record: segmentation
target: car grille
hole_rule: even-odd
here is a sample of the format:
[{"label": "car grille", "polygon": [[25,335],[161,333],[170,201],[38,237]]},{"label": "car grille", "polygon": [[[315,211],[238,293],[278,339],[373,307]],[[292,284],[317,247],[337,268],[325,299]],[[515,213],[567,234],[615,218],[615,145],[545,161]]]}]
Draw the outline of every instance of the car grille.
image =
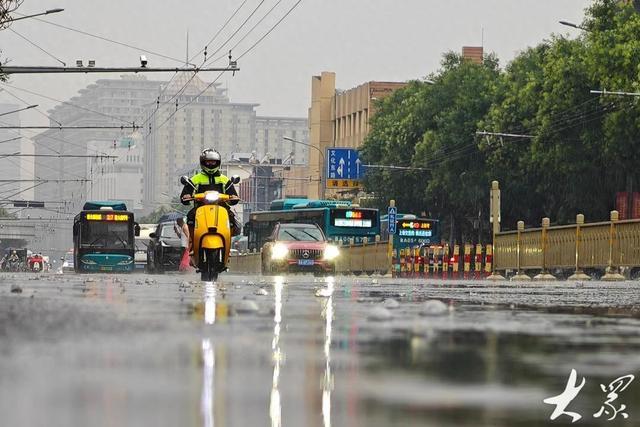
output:
[{"label": "car grille", "polygon": [[[322,250],[318,249],[291,249],[290,252],[293,258],[300,259],[320,259],[322,256]],[[304,253],[308,253],[308,256],[304,256]]]}]

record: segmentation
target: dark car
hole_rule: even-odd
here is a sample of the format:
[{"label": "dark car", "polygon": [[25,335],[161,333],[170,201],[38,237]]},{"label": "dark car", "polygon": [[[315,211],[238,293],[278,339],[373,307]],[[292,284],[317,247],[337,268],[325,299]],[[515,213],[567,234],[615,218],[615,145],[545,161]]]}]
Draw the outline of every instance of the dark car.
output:
[{"label": "dark car", "polygon": [[176,224],[175,220],[165,220],[162,217],[154,233],[150,233],[147,249],[147,272],[152,273],[163,273],[166,271],[177,271],[179,267],[182,255],[184,250],[181,246],[181,241],[174,228]]},{"label": "dark car", "polygon": [[276,224],[272,233],[262,248],[262,274],[305,272],[311,272],[318,275],[335,273],[335,261],[339,254],[339,250],[336,246],[329,243],[321,229],[316,224],[300,224],[287,223],[283,224]]}]

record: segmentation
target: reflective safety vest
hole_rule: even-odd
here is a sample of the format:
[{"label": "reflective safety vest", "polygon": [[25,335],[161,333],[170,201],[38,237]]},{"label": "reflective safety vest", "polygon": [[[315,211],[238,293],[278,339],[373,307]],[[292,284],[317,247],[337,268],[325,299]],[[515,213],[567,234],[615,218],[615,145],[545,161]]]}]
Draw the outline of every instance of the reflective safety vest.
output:
[{"label": "reflective safety vest", "polygon": [[205,173],[201,172],[192,177],[191,180],[196,187],[196,191],[195,192],[199,193],[207,191],[217,191],[221,193],[226,193],[229,187],[231,181],[227,176],[221,175],[213,176],[214,181],[213,184],[210,180],[211,176]]}]

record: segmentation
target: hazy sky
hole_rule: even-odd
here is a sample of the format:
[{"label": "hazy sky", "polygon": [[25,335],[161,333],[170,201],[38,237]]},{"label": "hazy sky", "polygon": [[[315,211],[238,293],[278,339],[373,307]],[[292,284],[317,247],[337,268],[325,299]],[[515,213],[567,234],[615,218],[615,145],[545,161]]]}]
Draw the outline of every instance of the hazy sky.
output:
[{"label": "hazy sky", "polygon": [[[557,24],[560,19],[580,22],[591,0],[302,0],[298,7],[260,44],[238,63],[242,70],[234,76],[226,75],[218,81],[228,86],[233,102],[259,102],[258,114],[306,117],[309,105],[311,76],[324,71],[336,71],[337,87],[347,89],[369,80],[402,81],[422,77],[438,69],[442,53],[449,50],[460,51],[463,45],[481,45],[483,27],[485,50],[497,53],[503,65],[520,51],[541,41],[554,33],[576,35],[577,31]],[[29,14],[57,7],[65,8],[64,12],[44,17],[48,20],[182,59],[186,56],[186,33],[189,32],[189,51],[192,56],[212,37],[240,4],[242,0],[189,0],[177,1],[153,0],[26,0],[19,12]],[[76,59],[95,59],[98,66],[138,66],[140,52],[71,32],[31,19],[14,22],[12,29],[27,37],[68,64],[73,65]],[[79,90],[99,78],[117,78],[119,75],[73,75],[35,75],[12,77],[10,84],[63,100],[69,99]],[[10,59],[12,65],[57,65],[55,61],[7,29],[1,33],[2,57]],[[236,57],[266,32],[297,0],[282,0],[275,10],[234,51]],[[247,0],[245,5],[209,48],[210,55],[231,35],[262,0]],[[252,19],[221,52],[234,44],[279,0],[265,0]],[[56,103],[14,90],[29,103],[37,103],[46,111]],[[23,124],[46,124],[46,118],[32,111],[22,116]],[[150,66],[176,66],[180,63],[146,54]],[[149,79],[168,79],[171,75],[147,74]],[[0,93],[0,101],[15,101],[5,93]],[[201,75],[207,82],[217,75],[210,73]],[[193,61],[202,63],[202,54]]]}]

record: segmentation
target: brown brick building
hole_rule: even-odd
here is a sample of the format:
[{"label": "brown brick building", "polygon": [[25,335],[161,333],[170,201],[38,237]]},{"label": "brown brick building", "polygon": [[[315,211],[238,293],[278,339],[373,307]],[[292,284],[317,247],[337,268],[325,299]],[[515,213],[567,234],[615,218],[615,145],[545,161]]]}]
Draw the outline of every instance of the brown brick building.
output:
[{"label": "brown brick building", "polygon": [[388,96],[398,89],[404,87],[407,83],[370,81],[345,91],[336,90],[334,72],[322,72],[320,76],[312,76],[312,89],[311,106],[309,110],[309,162],[307,167],[284,172],[284,195],[305,195],[312,199],[330,195],[332,190],[323,191],[325,175],[327,149],[335,147],[356,148],[361,146],[369,131],[369,121],[375,112],[375,101]]}]

